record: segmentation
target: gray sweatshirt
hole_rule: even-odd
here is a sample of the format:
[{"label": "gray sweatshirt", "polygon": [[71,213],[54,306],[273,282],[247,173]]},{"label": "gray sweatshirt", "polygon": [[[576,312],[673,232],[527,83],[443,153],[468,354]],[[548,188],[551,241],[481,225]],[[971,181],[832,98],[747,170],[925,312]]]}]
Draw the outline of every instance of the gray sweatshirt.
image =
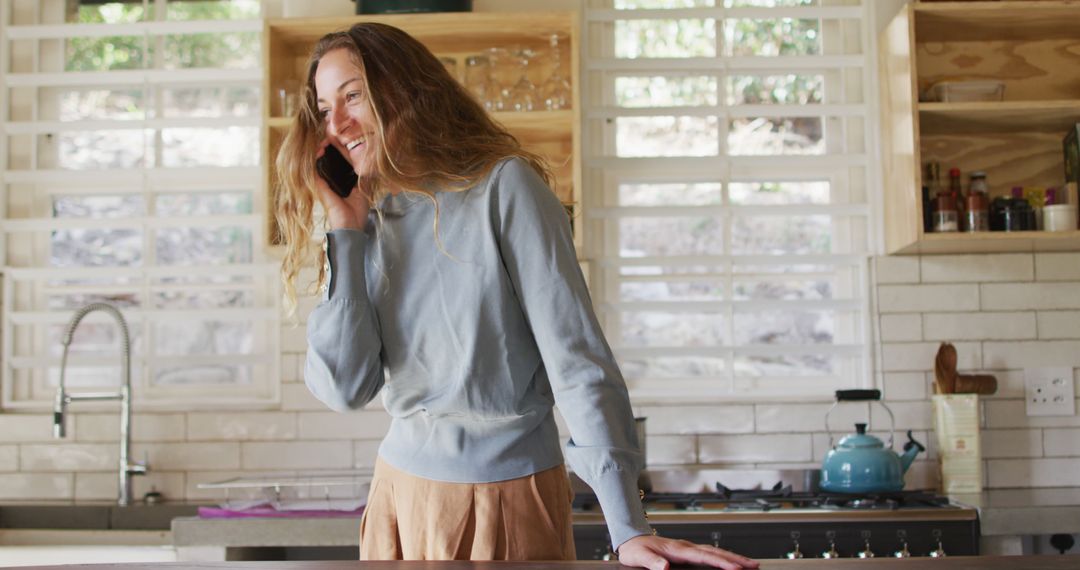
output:
[{"label": "gray sweatshirt", "polygon": [[564,463],[553,413],[556,402],[572,434],[565,453],[570,467],[596,492],[615,547],[635,536],[651,533],[638,496],[637,478],[643,462],[636,443],[633,416],[625,384],[596,318],[576,256],[566,212],[542,179],[520,158],[500,162],[488,177],[466,192],[438,192],[438,241],[434,236],[435,207],[430,200],[404,193],[386,198],[381,223],[372,215],[364,230],[332,230],[326,238],[330,276],[324,299],[308,318],[305,382],[313,394],[335,411],[363,407],[380,391],[392,421],[378,454],[392,466],[423,478],[452,482],[493,482],[526,476]]}]

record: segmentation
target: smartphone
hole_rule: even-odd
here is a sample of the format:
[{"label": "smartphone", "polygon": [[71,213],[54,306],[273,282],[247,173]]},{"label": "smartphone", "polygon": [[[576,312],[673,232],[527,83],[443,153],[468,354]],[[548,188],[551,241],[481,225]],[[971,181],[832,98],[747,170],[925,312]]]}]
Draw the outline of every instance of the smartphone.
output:
[{"label": "smartphone", "polygon": [[318,174],[325,180],[333,191],[343,198],[349,196],[357,184],[358,178],[351,165],[335,146],[329,144],[325,149],[323,156],[317,159],[316,166]]}]

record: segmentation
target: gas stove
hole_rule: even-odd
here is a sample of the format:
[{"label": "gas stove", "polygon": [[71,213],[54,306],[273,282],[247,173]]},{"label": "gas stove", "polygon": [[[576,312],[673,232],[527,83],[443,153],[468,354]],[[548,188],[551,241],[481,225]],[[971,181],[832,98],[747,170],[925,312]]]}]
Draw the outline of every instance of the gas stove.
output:
[{"label": "gas stove", "polygon": [[[707,491],[681,492],[665,489],[643,494],[642,502],[650,522],[659,535],[713,545],[756,558],[814,558],[906,556],[931,557],[978,554],[979,527],[976,509],[951,501],[946,497],[923,491],[850,495],[819,492],[804,472],[799,472],[794,483],[782,481],[752,488],[732,488],[716,482]],[[579,559],[600,559],[611,555],[602,514],[594,495],[579,491],[574,500],[575,535]]]}]

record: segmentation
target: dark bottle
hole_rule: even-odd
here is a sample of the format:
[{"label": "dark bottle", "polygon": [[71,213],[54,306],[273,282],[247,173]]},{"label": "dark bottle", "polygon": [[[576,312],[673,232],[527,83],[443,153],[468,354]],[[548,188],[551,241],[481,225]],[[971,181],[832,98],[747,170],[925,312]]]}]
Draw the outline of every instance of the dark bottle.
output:
[{"label": "dark bottle", "polygon": [[948,193],[951,195],[957,206],[958,227],[957,231],[964,231],[963,221],[966,217],[965,208],[965,201],[962,189],[961,172],[959,168],[954,167],[949,170],[949,184]]}]

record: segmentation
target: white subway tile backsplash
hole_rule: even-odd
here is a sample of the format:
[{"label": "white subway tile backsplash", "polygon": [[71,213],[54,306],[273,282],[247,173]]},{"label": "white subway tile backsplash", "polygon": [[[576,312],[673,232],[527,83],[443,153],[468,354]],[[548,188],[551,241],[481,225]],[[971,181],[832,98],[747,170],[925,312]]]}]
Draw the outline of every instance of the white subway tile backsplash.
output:
[{"label": "white subway tile backsplash", "polygon": [[1001,254],[997,255],[934,255],[921,257],[922,283],[945,282],[971,282],[1030,281],[1034,279],[1034,262],[1032,254]]},{"label": "white subway tile backsplash", "polygon": [[696,464],[697,462],[696,436],[646,436],[646,444],[647,464],[651,466]]},{"label": "white subway tile backsplash", "polygon": [[[986,400],[983,405],[986,418],[984,428],[989,429],[1064,427],[1080,427],[1080,415],[1066,416],[1027,416],[1024,400]],[[1078,400],[1076,409],[1080,409],[1080,398]]]},{"label": "white subway tile backsplash", "polygon": [[[183,441],[185,437],[185,414],[171,413],[137,413],[132,415],[131,426],[132,441],[143,442],[166,442]],[[68,415],[76,441],[85,442],[114,442],[119,440],[119,414],[78,413]]]},{"label": "white subway tile backsplash", "polygon": [[919,341],[923,340],[923,326],[922,322],[923,316],[919,314],[888,314],[880,316],[880,334],[882,342],[907,341]]},{"label": "white subway tile backsplash", "polygon": [[987,395],[981,397],[985,400],[1007,399],[1024,398],[1025,390],[1024,372],[1021,370],[983,370],[982,373],[993,375],[997,379],[998,387],[995,394]]},{"label": "white subway tile backsplash", "polygon": [[378,455],[378,450],[382,440],[360,440],[353,442],[354,448],[354,467],[358,469],[373,469]]},{"label": "white subway tile backsplash", "polygon": [[979,309],[979,284],[957,284],[955,285],[882,285],[878,287],[878,308],[881,313],[901,313],[947,311],[974,311]]},{"label": "white subway tile backsplash", "polygon": [[240,465],[240,444],[236,442],[206,442],[202,443],[146,443],[133,445],[132,458],[141,461],[146,456],[149,460],[151,469],[166,471],[197,470],[223,470],[238,469]]},{"label": "white subway tile backsplash", "polygon": [[0,445],[0,472],[16,471],[18,468],[18,448],[14,445]]},{"label": "white subway tile backsplash", "polygon": [[304,297],[299,300],[297,314],[298,312],[298,317],[301,323],[306,323],[311,313],[318,304],[322,302],[321,296],[313,296],[309,297]]},{"label": "white subway tile backsplash", "polygon": [[725,435],[719,436],[705,435],[699,436],[699,462],[703,464],[724,463],[800,462],[812,461],[811,452],[812,446],[810,434],[785,434],[783,435]]},{"label": "white subway tile backsplash", "polygon": [[981,433],[982,456],[987,459],[1037,457],[1041,457],[1043,453],[1042,431],[1038,429],[983,429]]},{"label": "white subway tile backsplash", "polygon": [[909,468],[904,476],[905,485],[904,490],[936,490],[940,485],[939,471],[936,462],[928,461],[915,461]]},{"label": "white subway tile backsplash", "polygon": [[1039,281],[1080,281],[1080,253],[1043,253],[1035,254],[1035,278]]},{"label": "white subway tile backsplash", "polygon": [[282,382],[289,383],[301,381],[300,370],[298,362],[303,356],[297,353],[283,353],[281,358],[282,378]]},{"label": "white subway tile backsplash", "polygon": [[1033,459],[992,459],[987,462],[988,487],[993,488],[1026,487],[1051,487],[1080,486],[1080,458],[1035,458]]},{"label": "white subway tile backsplash", "polygon": [[888,402],[911,400],[926,400],[928,393],[929,381],[925,372],[888,372],[883,375],[883,399]]},{"label": "white subway tile backsplash", "polygon": [[287,411],[328,411],[327,406],[313,396],[308,388],[302,381],[299,383],[287,383],[281,385],[282,397],[282,410]]},{"label": "white subway tile backsplash", "polygon": [[95,501],[118,500],[118,474],[108,472],[92,472],[90,473],[75,473],[74,487],[75,501]]},{"label": "white subway tile backsplash", "polygon": [[911,256],[881,256],[874,258],[876,282],[880,284],[915,283],[920,282],[920,275],[919,258]]},{"label": "white subway tile backsplash", "polygon": [[[898,432],[909,430],[927,430],[932,428],[932,409],[929,401],[921,401],[917,402],[887,402],[887,406],[892,412],[895,418],[895,427]],[[883,407],[878,405],[872,405],[870,409],[871,415],[871,424],[874,430],[888,431],[890,423],[889,415]]]},{"label": "white subway tile backsplash", "polygon": [[1008,342],[990,341],[983,343],[984,357],[982,369],[1021,369],[1035,367],[1060,366],[1080,367],[1080,340],[1072,341],[1012,341]]},{"label": "white subway tile backsplash", "polygon": [[381,411],[355,411],[347,413],[327,412],[299,412],[299,439],[373,439],[382,438],[389,428],[391,418],[388,413]]},{"label": "white subway tile backsplash", "polygon": [[924,333],[926,340],[934,340],[952,342],[960,340],[985,340],[1014,339],[1019,340],[1036,338],[1036,320],[1034,312],[1006,312],[1000,313],[982,312],[980,313],[940,313],[923,315],[924,323]]},{"label": "white subway tile backsplash", "polygon": [[1043,442],[1045,454],[1047,457],[1058,456],[1080,457],[1080,428],[1073,428],[1071,429],[1047,429],[1043,430]]},{"label": "white subway tile backsplash", "polygon": [[1080,311],[1041,311],[1037,313],[1038,333],[1038,339],[1080,339]]},{"label": "white subway tile backsplash", "polygon": [[254,442],[242,444],[243,469],[260,469],[264,470],[279,469],[285,470],[292,469],[302,470],[323,469],[347,469],[353,467],[353,444],[348,441],[305,441],[301,442]]},{"label": "white subway tile backsplash", "polygon": [[20,446],[20,466],[23,471],[104,471],[116,468],[119,462],[119,445],[79,443],[59,443],[57,444],[24,444]]},{"label": "white subway tile backsplash", "polygon": [[[759,404],[755,406],[756,414],[757,433],[821,432],[826,429],[826,415],[833,406],[833,403],[816,403],[812,404]],[[847,430],[856,422],[866,422],[869,415],[868,405],[863,402],[846,402],[835,406],[828,418],[830,428],[837,430]]]},{"label": "white subway tile backsplash", "polygon": [[721,433],[748,433],[754,430],[753,405],[711,405],[709,406],[672,406],[668,407],[652,406],[642,406],[638,411],[639,416],[647,417],[646,432],[652,435],[683,435]]},{"label": "white subway tile backsplash", "polygon": [[0,474],[0,500],[62,499],[73,499],[73,474],[65,473],[19,472],[19,473]]},{"label": "white subway tile backsplash", "polygon": [[983,310],[1000,311],[1067,309],[1080,309],[1080,283],[1011,283],[1007,284],[984,284],[980,285]]},{"label": "white subway tile backsplash", "polygon": [[[939,341],[930,343],[886,343],[882,345],[882,364],[884,372],[915,371],[928,371],[933,370],[935,357],[940,347]],[[957,351],[958,357],[958,369],[962,371],[982,368],[982,344],[974,342],[954,342],[953,344]]]},{"label": "white subway tile backsplash", "polygon": [[188,413],[187,440],[194,441],[238,440],[242,441],[259,440],[289,440],[297,438],[297,421],[296,414],[291,412],[250,412],[246,413],[230,412],[214,412],[210,413]]},{"label": "white subway tile backsplash", "polygon": [[[51,414],[27,414],[1,413],[0,418],[0,441],[7,443],[40,442],[49,442],[54,441],[53,434],[53,419]],[[72,437],[71,430],[67,436]],[[69,429],[72,424],[68,424]]]},{"label": "white subway tile backsplash", "polygon": [[285,352],[296,353],[306,353],[308,345],[306,338],[306,327],[302,326],[293,326],[289,324],[283,324],[281,327],[281,350]]}]

